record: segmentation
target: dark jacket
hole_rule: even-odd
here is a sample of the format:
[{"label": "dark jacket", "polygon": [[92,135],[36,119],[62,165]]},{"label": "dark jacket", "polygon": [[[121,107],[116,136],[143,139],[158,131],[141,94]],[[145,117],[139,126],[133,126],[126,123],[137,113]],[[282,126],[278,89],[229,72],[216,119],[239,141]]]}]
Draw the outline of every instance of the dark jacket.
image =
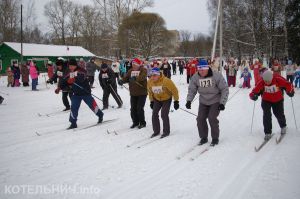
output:
[{"label": "dark jacket", "polygon": [[147,89],[147,70],[142,66],[140,66],[140,68],[137,72],[139,72],[139,75],[135,77],[134,75],[133,75],[135,71],[134,71],[131,69],[129,70],[123,78],[123,82],[126,83],[128,82],[129,83],[129,87],[130,95],[133,96],[141,96],[146,95],[148,94]]},{"label": "dark jacket", "polygon": [[104,72],[101,68],[99,75],[99,81],[102,88],[105,89],[110,88],[109,83],[114,89],[117,85],[116,86],[116,81],[115,74],[112,69],[108,67],[106,71]]},{"label": "dark jacket", "polygon": [[[60,70],[57,68],[52,77],[48,80],[51,84],[52,83],[56,80],[58,80],[58,86],[60,89],[62,82],[63,78],[64,78],[69,74],[69,70],[67,66],[65,65],[64,64],[61,70]],[[64,91],[70,91],[71,87],[69,86],[65,86],[63,90]]]},{"label": "dark jacket", "polygon": [[12,68],[14,75],[14,79],[20,79],[20,68],[17,66],[12,66]]},{"label": "dark jacket", "polygon": [[171,78],[171,67],[169,63],[163,63],[161,66],[161,70],[162,70],[165,77]]}]

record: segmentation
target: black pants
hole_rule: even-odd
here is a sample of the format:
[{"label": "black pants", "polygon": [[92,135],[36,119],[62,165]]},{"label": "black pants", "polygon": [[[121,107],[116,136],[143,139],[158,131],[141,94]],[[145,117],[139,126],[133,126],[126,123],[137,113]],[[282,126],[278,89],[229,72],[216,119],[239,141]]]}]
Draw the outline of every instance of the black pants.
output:
[{"label": "black pants", "polygon": [[188,85],[191,77],[190,75],[187,75],[187,81]]},{"label": "black pants", "polygon": [[183,75],[183,72],[184,68],[183,67],[179,67],[180,76],[181,75]]},{"label": "black pants", "polygon": [[176,75],[176,68],[177,67],[173,68],[173,75]]},{"label": "black pants", "polygon": [[144,110],[145,103],[146,101],[147,95],[143,95],[141,96],[131,96],[130,103],[131,101],[131,117],[134,124],[146,124]]},{"label": "black pants", "polygon": [[112,94],[112,95],[116,102],[117,102],[118,106],[121,106],[123,103],[120,96],[118,95],[117,90],[117,86],[108,85],[108,87],[103,87],[103,108],[108,108],[109,104],[108,102],[109,100],[109,95]]},{"label": "black pants", "polygon": [[94,81],[94,76],[88,76],[88,78],[89,84],[92,89]]},{"label": "black pants", "polygon": [[293,84],[294,78],[294,76],[292,75],[287,75],[287,80],[292,84]]},{"label": "black pants", "polygon": [[69,95],[70,101],[73,95],[73,93],[72,92],[64,91],[62,93],[62,99],[63,103],[66,108],[70,108],[70,104],[68,98]]},{"label": "black pants", "polygon": [[263,117],[264,133],[267,134],[271,134],[272,132],[272,117],[271,108],[273,112],[278,121],[280,127],[282,128],[286,126],[286,119],[284,113],[284,106],[283,102],[285,102],[282,100],[276,103],[273,103],[262,100],[261,106],[263,110]]},{"label": "black pants", "polygon": [[152,115],[152,123],[154,134],[160,134],[160,127],[159,114],[160,109],[161,111],[161,117],[163,121],[163,134],[165,135],[169,135],[170,133],[170,128],[169,113],[172,100],[173,99],[171,99],[164,101],[160,101],[154,100],[154,103]]}]

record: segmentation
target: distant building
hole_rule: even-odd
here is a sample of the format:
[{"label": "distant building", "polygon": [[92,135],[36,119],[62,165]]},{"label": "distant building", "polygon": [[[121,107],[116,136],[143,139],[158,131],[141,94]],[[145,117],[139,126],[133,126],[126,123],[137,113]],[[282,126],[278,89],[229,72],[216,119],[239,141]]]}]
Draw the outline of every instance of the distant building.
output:
[{"label": "distant building", "polygon": [[[58,57],[63,57],[61,58],[68,59],[73,58],[78,59],[82,58],[86,61],[95,56],[94,54],[83,48],[79,46],[75,46],[53,45],[35,44],[23,43],[23,62],[30,60],[36,61],[41,71],[46,70],[46,65],[49,60],[55,63]],[[5,73],[7,67],[11,66],[14,60],[18,63],[21,61],[21,43],[5,42],[0,45],[0,68],[2,68],[1,73]]]}]

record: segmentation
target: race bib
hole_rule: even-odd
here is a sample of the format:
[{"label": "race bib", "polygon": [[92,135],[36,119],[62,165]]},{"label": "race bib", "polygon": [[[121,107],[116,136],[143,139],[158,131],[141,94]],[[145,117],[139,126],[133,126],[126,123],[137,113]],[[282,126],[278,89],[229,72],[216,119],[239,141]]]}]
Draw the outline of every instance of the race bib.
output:
[{"label": "race bib", "polygon": [[153,86],[152,88],[152,92],[155,94],[159,94],[163,92],[162,87],[163,86]]},{"label": "race bib", "polygon": [[206,78],[204,79],[199,79],[199,83],[200,87],[205,88],[212,87],[212,78]]},{"label": "race bib", "polygon": [[278,91],[278,87],[275,86],[277,85],[274,85],[270,86],[265,86],[264,88],[264,92],[269,93],[276,93]]},{"label": "race bib", "polygon": [[70,73],[70,78],[74,78],[77,77],[77,71],[73,72]]},{"label": "race bib", "polygon": [[109,78],[107,73],[103,73],[102,76],[103,79],[108,78]]},{"label": "race bib", "polygon": [[164,65],[164,68],[167,69],[168,67],[168,65]]},{"label": "race bib", "polygon": [[131,71],[131,77],[135,77],[139,76],[140,72],[141,71]]},{"label": "race bib", "polygon": [[260,67],[257,65],[255,65],[254,68],[256,68],[256,69]]},{"label": "race bib", "polygon": [[59,71],[57,71],[57,75],[58,77],[62,77],[63,76],[63,72]]}]

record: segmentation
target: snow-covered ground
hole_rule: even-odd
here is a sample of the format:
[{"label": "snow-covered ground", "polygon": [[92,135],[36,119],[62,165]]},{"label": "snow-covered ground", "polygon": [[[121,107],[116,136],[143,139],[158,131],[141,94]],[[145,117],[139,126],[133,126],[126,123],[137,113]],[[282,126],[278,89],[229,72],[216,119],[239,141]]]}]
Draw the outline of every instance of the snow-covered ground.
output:
[{"label": "snow-covered ground", "polygon": [[[61,95],[54,95],[55,85],[45,86],[44,78],[40,78],[39,92],[31,92],[29,87],[9,88],[5,86],[6,80],[3,76],[0,80],[0,91],[10,95],[1,94],[5,99],[0,109],[0,198],[59,198],[148,199],[173,199],[177,198],[192,199],[251,199],[300,199],[300,155],[300,132],[295,129],[291,100],[286,95],[285,102],[285,111],[288,127],[288,134],[280,144],[276,145],[275,140],[280,130],[276,120],[273,115],[273,129],[275,136],[260,152],[256,153],[253,148],[260,144],[263,139],[262,111],[260,107],[260,98],[256,103],[253,130],[251,134],[251,120],[254,103],[248,97],[249,89],[230,88],[230,100],[227,104],[225,110],[220,115],[220,143],[191,162],[191,158],[197,156],[206,146],[201,146],[182,158],[177,160],[177,156],[183,153],[199,142],[199,138],[196,125],[196,117],[186,112],[179,110],[170,113],[171,131],[171,136],[138,148],[146,142],[137,143],[137,141],[148,137],[152,134],[151,117],[151,111],[148,99],[145,107],[147,128],[139,130],[128,130],[131,124],[130,113],[129,94],[126,89],[117,89],[125,104],[123,109],[110,109],[105,111],[104,120],[119,118],[115,121],[91,128],[77,131],[65,130],[69,125],[68,118],[68,113],[58,113],[64,108],[61,99]],[[83,102],[79,111],[78,126],[83,127],[98,122],[96,117]],[[171,76],[180,91],[180,106],[185,109],[185,102],[187,91],[186,76]],[[297,121],[300,126],[300,91],[296,89],[296,93],[293,99]],[[93,94],[102,98],[102,92],[96,80]],[[192,112],[197,114],[198,100],[192,104]],[[110,105],[116,105],[111,96]],[[102,103],[98,100],[98,104],[102,107]],[[49,117],[44,115],[50,113]],[[108,134],[107,130],[113,133]],[[118,135],[113,132],[115,129]],[[135,143],[130,147],[126,146]]]}]

